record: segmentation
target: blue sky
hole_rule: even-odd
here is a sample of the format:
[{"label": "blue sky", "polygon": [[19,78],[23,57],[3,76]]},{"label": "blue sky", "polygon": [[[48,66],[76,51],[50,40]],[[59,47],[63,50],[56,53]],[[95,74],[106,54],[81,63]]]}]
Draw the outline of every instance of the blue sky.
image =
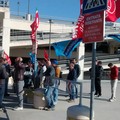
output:
[{"label": "blue sky", "polygon": [[[72,20],[76,21],[79,16],[80,12],[80,5],[79,1],[81,0],[30,0],[30,9],[30,13],[34,15],[37,7],[37,9],[38,9],[40,17],[50,18],[48,17],[65,20],[69,20],[72,21]],[[18,11],[18,6],[17,2],[19,1],[20,2],[19,9],[20,13],[24,13],[26,14],[28,10],[28,2],[29,0],[10,0],[10,10],[15,13],[15,11],[17,15]]]},{"label": "blue sky", "polygon": [[[12,13],[17,14],[18,14],[18,3],[17,5],[18,1],[19,1],[20,5],[19,6],[19,13],[23,15],[27,15],[26,14],[28,11],[28,1],[30,1],[30,13],[33,15],[35,15],[36,8],[37,8],[39,12],[39,16],[42,18],[48,18],[64,20],[75,21],[77,21],[78,18],[80,13],[80,5],[79,1],[81,0],[14,0],[10,0],[10,9]],[[120,22],[120,18],[119,20],[116,21]]]}]

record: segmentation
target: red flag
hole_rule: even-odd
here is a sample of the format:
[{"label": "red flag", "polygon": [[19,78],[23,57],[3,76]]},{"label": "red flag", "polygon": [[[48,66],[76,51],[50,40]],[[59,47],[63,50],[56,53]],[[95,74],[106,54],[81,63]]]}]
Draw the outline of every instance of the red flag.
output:
[{"label": "red flag", "polygon": [[30,25],[30,26],[32,30],[30,37],[31,37],[32,43],[32,52],[37,54],[37,50],[38,42],[36,39],[36,32],[39,25],[39,20],[40,22],[39,17],[38,11],[37,9],[34,22]]},{"label": "red flag", "polygon": [[32,28],[32,33],[35,33],[39,25],[39,20],[40,22],[39,17],[38,11],[37,9],[34,22],[29,26]]},{"label": "red flag", "polygon": [[49,61],[49,56],[46,50],[44,50],[44,58]]},{"label": "red flag", "polygon": [[[83,14],[80,14],[80,15],[76,24],[75,30],[73,32],[72,40],[79,39],[77,38],[82,38],[83,34],[84,24],[84,16],[81,15]],[[80,13],[83,13],[82,12],[83,0],[80,0],[80,5],[81,5],[80,9]]]},{"label": "red flag", "polygon": [[5,51],[4,50],[3,57],[4,58],[7,60],[8,64],[12,65],[11,64],[11,60],[9,56],[7,55]]},{"label": "red flag", "polygon": [[115,22],[119,17],[120,19],[120,0],[108,0],[108,6],[106,12],[106,21],[108,21]]}]

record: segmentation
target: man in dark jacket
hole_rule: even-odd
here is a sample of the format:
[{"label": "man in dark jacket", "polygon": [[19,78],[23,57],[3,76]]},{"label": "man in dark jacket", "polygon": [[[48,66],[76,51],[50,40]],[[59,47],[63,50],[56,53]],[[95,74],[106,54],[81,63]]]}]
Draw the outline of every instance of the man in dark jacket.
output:
[{"label": "man in dark jacket", "polygon": [[24,76],[25,66],[22,61],[24,60],[20,57],[18,57],[17,59],[16,57],[15,68],[14,73],[15,77],[15,79],[14,77],[16,84],[16,86],[17,90],[16,88],[17,92],[18,102],[18,107],[17,107],[13,110],[23,110],[23,98],[24,90],[23,92],[24,83],[24,79],[23,81]]},{"label": "man in dark jacket", "polygon": [[4,96],[7,97],[5,96],[9,96],[8,91],[8,82],[10,75],[10,66],[7,61],[8,60],[4,59],[4,66],[5,66],[8,77],[5,79],[5,92]]},{"label": "man in dark jacket", "polygon": [[101,81],[103,73],[103,71],[102,62],[100,61],[98,61],[96,66],[95,67],[95,96],[99,96],[98,97],[102,95],[101,92]]},{"label": "man in dark jacket", "polygon": [[54,104],[53,97],[54,83],[55,74],[55,70],[51,64],[51,61],[47,61],[46,65],[47,69],[44,74],[45,76],[44,87],[45,87],[47,92],[45,93],[47,102],[47,107],[48,109],[46,110],[54,110],[55,105]]},{"label": "man in dark jacket", "polygon": [[76,86],[74,82],[76,81],[76,70],[74,68],[74,63],[71,62],[69,66],[69,72],[67,76],[67,80],[69,80],[67,83],[67,87],[69,94],[69,98],[68,102],[74,102],[75,96],[75,92]]},{"label": "man in dark jacket", "polygon": [[[79,64],[77,64],[77,62],[75,58],[73,58],[70,62],[74,63],[74,68],[76,72],[76,82],[81,73],[81,69]],[[76,85],[76,92],[75,90],[76,96],[77,99],[78,97],[78,85],[76,83],[75,87]]]},{"label": "man in dark jacket", "polygon": [[4,60],[1,56],[0,58],[0,108],[1,110],[3,106],[2,105],[3,97],[4,97],[5,83],[5,79],[8,77],[7,74],[5,67],[3,64],[4,62]]}]

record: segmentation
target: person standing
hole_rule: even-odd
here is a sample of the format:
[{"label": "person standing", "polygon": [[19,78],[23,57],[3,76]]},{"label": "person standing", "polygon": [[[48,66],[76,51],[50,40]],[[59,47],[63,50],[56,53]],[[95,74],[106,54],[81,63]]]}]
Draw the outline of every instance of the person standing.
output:
[{"label": "person standing", "polygon": [[51,61],[46,61],[46,65],[47,69],[44,74],[45,75],[44,86],[46,89],[45,95],[47,103],[47,107],[46,105],[48,112],[50,110],[54,110],[55,107],[53,98],[54,98],[53,94],[54,86],[55,70],[51,64]]},{"label": "person standing", "polygon": [[25,68],[24,77],[24,88],[28,88],[32,87],[32,82],[33,84],[32,80],[33,81],[32,79],[33,73],[32,63],[29,61]]},{"label": "person standing", "polygon": [[10,66],[7,61],[8,60],[4,59],[4,65],[6,69],[7,74],[7,78],[5,80],[5,92],[4,97],[5,97],[9,96],[8,91],[8,82],[10,75]]},{"label": "person standing", "polygon": [[[77,62],[75,58],[73,58],[70,62],[74,63],[74,68],[76,72],[76,82],[81,73],[81,69],[79,64],[77,64]],[[75,90],[76,96],[77,99],[78,97],[78,85],[76,83],[75,87],[76,85],[76,92]]]},{"label": "person standing", "polygon": [[53,60],[52,63],[53,68],[54,66],[55,72],[55,81],[54,79],[55,83],[53,94],[54,98],[53,97],[54,101],[54,105],[56,105],[58,100],[58,88],[60,84],[60,78],[59,80],[60,76],[61,69],[58,65],[58,61],[57,60]]},{"label": "person standing", "polygon": [[103,71],[102,62],[100,61],[98,61],[96,66],[95,67],[95,96],[99,97],[100,96],[102,95],[101,90],[101,81],[103,73]]},{"label": "person standing", "polygon": [[15,109],[14,107],[14,110],[23,110],[23,98],[24,90],[23,92],[24,83],[24,79],[23,81],[24,76],[25,66],[22,61],[24,60],[20,57],[18,57],[17,59],[16,57],[15,68],[14,72],[15,76],[16,88],[18,100],[18,105]]},{"label": "person standing", "polygon": [[67,76],[67,80],[68,80],[67,84],[67,88],[69,93],[69,98],[68,102],[74,102],[75,98],[76,93],[75,95],[76,90],[75,92],[75,90],[76,86],[74,82],[76,81],[76,70],[74,68],[74,63],[71,62],[69,66],[69,72]]},{"label": "person standing", "polygon": [[118,74],[119,70],[117,66],[113,65],[113,63],[109,63],[108,66],[109,67],[111,72],[110,72],[111,86],[111,98],[109,100],[110,102],[114,102],[112,101],[116,100],[116,91],[118,80]]},{"label": "person standing", "polygon": [[3,65],[4,63],[4,58],[0,57],[0,109],[4,108],[3,107],[2,101],[3,101],[5,89],[5,79],[8,77],[7,74],[5,66]]}]

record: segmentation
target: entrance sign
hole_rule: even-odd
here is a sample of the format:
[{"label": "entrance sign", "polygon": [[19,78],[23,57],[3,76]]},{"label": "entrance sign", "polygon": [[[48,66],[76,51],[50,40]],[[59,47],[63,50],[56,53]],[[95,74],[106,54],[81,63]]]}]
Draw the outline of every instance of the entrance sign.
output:
[{"label": "entrance sign", "polygon": [[85,17],[84,19],[84,23],[83,38],[83,42],[86,43],[99,42],[103,41],[104,31],[104,11],[99,11],[101,12],[97,12],[90,14],[88,14],[83,17]]},{"label": "entrance sign", "polygon": [[107,8],[107,0],[83,0],[83,14],[86,14],[96,12],[103,10],[106,10]]}]

